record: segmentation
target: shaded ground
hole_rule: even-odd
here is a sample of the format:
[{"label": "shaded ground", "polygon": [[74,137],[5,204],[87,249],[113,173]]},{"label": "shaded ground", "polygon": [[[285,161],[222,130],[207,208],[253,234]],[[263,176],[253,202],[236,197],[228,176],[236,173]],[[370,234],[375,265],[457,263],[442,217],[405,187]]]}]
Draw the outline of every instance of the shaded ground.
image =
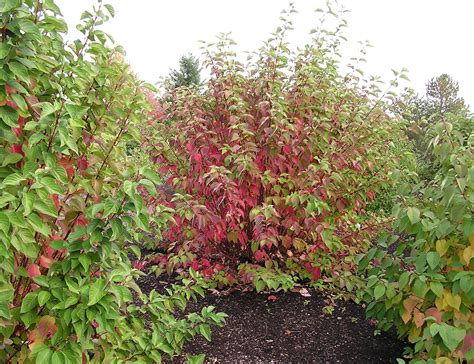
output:
[{"label": "shaded ground", "polygon": [[[185,352],[194,354],[206,353],[206,363],[361,363],[365,364],[380,363],[395,363],[397,357],[401,357],[404,343],[397,340],[393,334],[385,333],[374,336],[375,327],[365,319],[363,308],[351,302],[337,301],[332,315],[322,313],[326,304],[324,296],[311,290],[311,297],[304,297],[298,293],[275,293],[276,300],[272,301],[268,300],[268,294],[247,293],[235,292],[226,296],[214,296],[209,294],[197,303],[192,303],[190,309],[194,310],[206,305],[216,306],[216,310],[229,314],[225,327],[220,328],[214,327],[212,331],[212,343],[201,337],[185,345]],[[152,276],[141,278],[139,283],[144,291],[160,288],[161,283]]]}]

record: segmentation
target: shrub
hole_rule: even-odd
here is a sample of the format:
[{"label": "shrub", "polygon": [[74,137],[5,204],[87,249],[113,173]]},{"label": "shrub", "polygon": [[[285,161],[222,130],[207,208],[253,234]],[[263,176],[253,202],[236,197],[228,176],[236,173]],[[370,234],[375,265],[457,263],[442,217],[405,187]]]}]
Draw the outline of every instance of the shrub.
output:
[{"label": "shrub", "polygon": [[434,180],[410,187],[413,193],[403,196],[401,203],[394,210],[395,223],[394,227],[402,236],[393,256],[382,249],[373,248],[368,254],[359,256],[361,270],[368,280],[362,296],[370,303],[367,308],[368,315],[378,320],[381,328],[387,329],[395,325],[401,336],[407,336],[409,342],[413,344],[412,355],[414,363],[457,363],[474,360],[474,317],[472,310],[474,299],[473,271],[474,243],[473,195],[474,183],[474,123],[472,117],[452,123],[444,122],[432,127],[433,138],[430,144],[435,172]]},{"label": "shrub", "polygon": [[355,74],[341,75],[338,70],[337,53],[342,37],[339,33],[345,22],[340,24],[333,38],[321,30],[314,35],[312,42],[296,53],[289,50],[286,38],[292,23],[287,19],[256,56],[247,63],[240,63],[231,49],[232,42],[223,36],[213,48],[208,48],[205,62],[212,74],[203,92],[190,88],[177,89],[163,99],[164,112],[157,126],[156,135],[149,136],[148,152],[175,191],[172,199],[168,198],[168,205],[178,210],[174,222],[165,236],[172,258],[162,260],[175,269],[191,265],[209,276],[220,270],[235,273],[240,263],[260,264],[267,263],[267,269],[282,268],[298,274],[302,278],[319,279],[322,272],[332,275],[352,268],[351,257],[366,249],[371,236],[383,222],[363,214],[365,207],[389,182],[388,174],[397,157],[392,141],[401,139],[397,124],[384,110],[384,103],[374,84],[361,87]]},{"label": "shrub", "polygon": [[[195,275],[182,287],[174,286],[166,296],[152,292],[147,298],[133,281],[141,273],[132,269],[124,243],[140,237],[140,231],[147,231],[150,218],[137,189],[140,184],[152,188],[155,174],[145,168],[138,172],[127,161],[124,148],[127,140],[139,140],[134,125],[148,118],[149,104],[141,82],[136,79],[123,61],[118,47],[107,47],[109,36],[96,28],[114,12],[111,7],[100,3],[93,13],[85,12],[78,28],[84,35],[84,41],[75,41],[68,48],[62,37],[67,28],[54,1],[2,1],[1,18],[2,26],[0,51],[0,361],[7,363],[67,363],[136,361],[157,362],[163,352],[171,355],[180,350],[184,342],[199,332],[209,339],[209,322],[222,322],[222,316],[207,309],[179,320],[173,318],[174,306],[184,307],[188,298],[202,291],[198,283],[202,279]],[[131,289],[137,291],[136,305],[132,305]],[[143,315],[145,309],[151,320],[145,323]],[[155,215],[159,223],[167,215]]]}]

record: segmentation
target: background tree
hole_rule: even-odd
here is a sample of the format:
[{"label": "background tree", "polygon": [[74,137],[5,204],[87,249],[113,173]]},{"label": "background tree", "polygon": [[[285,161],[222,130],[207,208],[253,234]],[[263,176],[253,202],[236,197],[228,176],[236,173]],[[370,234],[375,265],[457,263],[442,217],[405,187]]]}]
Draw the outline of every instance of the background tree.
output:
[{"label": "background tree", "polygon": [[170,72],[169,77],[170,84],[170,88],[175,88],[183,86],[199,86],[201,83],[200,71],[200,67],[199,60],[191,54],[187,54],[182,56],[179,61],[179,69],[175,69]]},{"label": "background tree", "polygon": [[459,83],[453,80],[452,77],[447,74],[441,74],[440,76],[430,79],[426,86],[426,98],[425,102],[427,117],[434,121],[441,121],[447,113],[462,115],[466,115],[468,112],[468,108],[464,101],[464,99],[458,96],[459,88]]},{"label": "background tree", "polygon": [[459,83],[447,74],[441,74],[440,76],[431,78],[427,83],[425,95],[420,96],[412,90],[406,90],[397,100],[393,105],[392,111],[403,119],[410,122],[407,126],[406,133],[409,138],[414,144],[416,154],[420,164],[420,176],[424,179],[429,180],[433,178],[435,172],[432,153],[428,146],[430,142],[437,124],[444,123],[456,124],[461,123],[460,127],[472,120],[472,116],[468,107],[463,98],[458,96],[459,88]]}]

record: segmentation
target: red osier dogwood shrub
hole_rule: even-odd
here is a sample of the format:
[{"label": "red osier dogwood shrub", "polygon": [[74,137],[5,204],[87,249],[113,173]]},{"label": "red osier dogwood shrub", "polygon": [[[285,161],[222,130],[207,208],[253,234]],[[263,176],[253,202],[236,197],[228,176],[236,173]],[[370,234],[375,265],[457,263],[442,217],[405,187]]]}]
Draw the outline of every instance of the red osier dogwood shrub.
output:
[{"label": "red osier dogwood shrub", "polygon": [[374,199],[380,187],[387,183],[389,169],[394,157],[390,152],[391,139],[399,137],[390,118],[376,102],[371,102],[370,89],[360,89],[351,82],[352,78],[339,76],[335,62],[328,56],[332,46],[318,37],[299,54],[289,52],[285,40],[285,25],[275,34],[275,38],[263,49],[254,62],[242,64],[229,52],[225,40],[219,44],[216,51],[208,53],[207,65],[211,68],[211,77],[203,92],[193,88],[179,89],[165,97],[163,117],[156,124],[156,135],[151,137],[148,151],[162,174],[168,175],[176,194],[167,202],[178,211],[166,237],[174,251],[188,252],[187,258],[181,258],[180,265],[188,264],[209,274],[226,267],[234,268],[243,262],[286,267],[300,272],[303,276],[318,280],[322,270],[339,270],[346,257],[362,250],[376,226],[372,219],[361,216],[367,202]]},{"label": "red osier dogwood shrub", "polygon": [[[180,351],[184,343],[199,333],[210,339],[210,322],[221,323],[223,316],[212,312],[212,308],[204,308],[200,313],[178,320],[173,315],[176,306],[183,308],[190,297],[203,290],[194,283],[203,279],[196,276],[184,283],[184,287],[174,286],[166,297],[153,291],[147,296],[142,294],[134,281],[139,273],[131,267],[125,242],[139,239],[141,230],[147,230],[150,221],[166,220],[165,215],[150,216],[138,192],[140,185],[155,190],[156,174],[143,168],[139,171],[125,158],[124,142],[131,139],[139,143],[140,138],[135,126],[148,118],[149,105],[143,83],[137,80],[124,62],[118,48],[110,49],[107,35],[95,27],[113,14],[113,8],[100,2],[94,13],[84,12],[79,28],[85,39],[66,46],[62,36],[67,28],[54,1],[2,1],[0,47],[0,362],[8,364],[25,363],[80,363],[129,362],[156,363],[161,361],[161,353],[172,355]],[[134,306],[130,289],[135,289],[141,305]],[[146,311],[150,321],[144,321]]]}]

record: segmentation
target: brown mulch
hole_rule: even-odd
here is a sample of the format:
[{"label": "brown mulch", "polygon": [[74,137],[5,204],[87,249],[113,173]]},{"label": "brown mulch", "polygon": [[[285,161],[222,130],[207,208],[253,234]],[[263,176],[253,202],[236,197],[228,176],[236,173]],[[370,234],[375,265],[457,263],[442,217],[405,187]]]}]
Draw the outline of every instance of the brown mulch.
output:
[{"label": "brown mulch", "polygon": [[[195,303],[190,303],[190,312],[205,306],[214,305],[217,311],[229,314],[224,328],[212,327],[212,341],[208,342],[201,336],[186,344],[184,352],[192,354],[206,353],[206,363],[357,363],[365,364],[386,363],[396,363],[396,358],[401,357],[405,343],[398,340],[393,333],[382,333],[375,335],[375,327],[373,323],[365,319],[364,308],[350,301],[336,301],[332,314],[324,313],[323,308],[328,305],[327,297],[309,288],[310,297],[304,297],[296,292],[289,293],[259,294],[255,292],[234,292],[228,295],[209,295]],[[138,283],[146,293],[154,288],[162,292],[163,283],[153,276],[149,275],[140,279]],[[182,357],[173,361],[182,363]]]}]

